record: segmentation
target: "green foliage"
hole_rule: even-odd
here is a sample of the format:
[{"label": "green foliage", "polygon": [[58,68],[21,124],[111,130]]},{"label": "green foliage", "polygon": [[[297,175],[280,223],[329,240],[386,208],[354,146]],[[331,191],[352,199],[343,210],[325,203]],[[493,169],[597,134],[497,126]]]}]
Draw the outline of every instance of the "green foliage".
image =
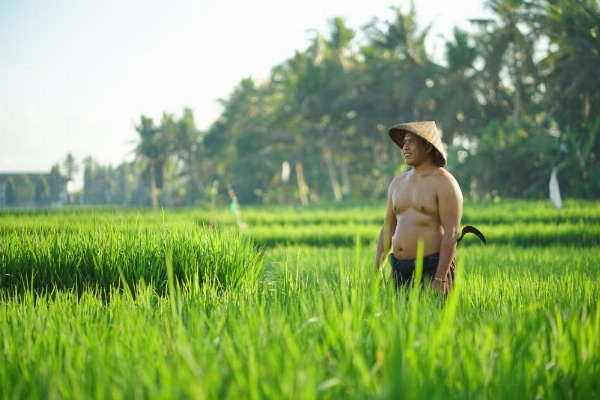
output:
[{"label": "green foliage", "polygon": [[67,179],[68,181],[73,180],[73,176],[79,171],[79,166],[75,157],[72,153],[68,153],[65,158],[62,165],[63,167],[63,174]]},{"label": "green foliage", "polygon": [[50,189],[51,200],[56,202],[60,200],[60,196],[65,184],[64,179],[60,173],[60,170],[58,164],[55,164],[51,169],[49,177],[49,181]]},{"label": "green foliage", "polygon": [[33,200],[34,194],[34,185],[30,178],[28,174],[18,174],[14,179],[14,190],[16,202],[18,204],[25,204],[29,201]]},{"label": "green foliage", "polygon": [[11,178],[7,181],[5,189],[5,200],[7,205],[9,206],[13,206],[17,205],[17,197],[14,182],[15,181]]},{"label": "green foliage", "polygon": [[567,181],[565,186],[568,193],[578,193],[583,197],[593,198],[600,188],[600,182],[596,178],[600,172],[600,165],[596,159],[596,153],[594,149],[600,149],[600,116],[594,120],[584,124],[585,131],[581,136],[570,130],[567,130],[562,137],[563,141],[559,148],[561,162],[557,166],[557,171],[562,171],[562,176],[567,176],[571,178]]},{"label": "green foliage", "polygon": [[34,194],[36,205],[41,206],[48,206],[50,202],[51,198],[50,187],[47,181],[43,175],[38,180],[35,185],[35,196]]},{"label": "green foliage", "polygon": [[579,134],[584,133],[583,126],[591,119],[597,118],[600,112],[600,85],[597,79],[592,78],[597,71],[596,67],[600,61],[600,41],[598,37],[600,22],[600,4],[596,1],[568,1],[548,2],[547,7],[546,32],[553,49],[541,63],[540,68],[543,73],[548,90],[547,97],[551,115],[555,118],[563,129],[569,129]]}]

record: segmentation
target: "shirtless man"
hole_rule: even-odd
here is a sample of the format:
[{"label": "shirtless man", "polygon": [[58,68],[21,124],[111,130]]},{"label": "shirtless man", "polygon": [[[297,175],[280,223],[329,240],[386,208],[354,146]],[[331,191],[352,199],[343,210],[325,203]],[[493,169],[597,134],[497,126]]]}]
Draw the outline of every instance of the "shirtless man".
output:
[{"label": "shirtless man", "polygon": [[434,121],[398,124],[389,129],[390,138],[402,148],[406,163],[413,168],[394,178],[389,187],[387,201],[387,212],[378,240],[375,262],[375,272],[381,271],[385,265],[388,255],[392,266],[392,274],[397,287],[407,284],[412,280],[417,254],[417,243],[423,240],[423,283],[430,282],[433,289],[448,293],[452,287],[456,263],[455,258],[457,241],[462,214],[463,198],[459,185],[455,179],[445,168],[447,160],[445,151]]}]

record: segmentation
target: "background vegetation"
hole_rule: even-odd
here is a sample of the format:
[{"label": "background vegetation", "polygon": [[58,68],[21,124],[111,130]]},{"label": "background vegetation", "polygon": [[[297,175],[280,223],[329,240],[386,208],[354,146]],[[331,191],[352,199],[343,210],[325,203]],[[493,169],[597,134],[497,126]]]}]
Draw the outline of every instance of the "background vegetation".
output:
[{"label": "background vegetation", "polygon": [[140,137],[135,146],[136,160],[115,167],[98,165],[90,155],[80,164],[70,154],[61,169],[68,178],[81,169],[86,183],[78,201],[90,204],[113,204],[171,206],[228,201],[234,192],[241,203],[306,204],[321,200],[377,198],[383,196],[392,177],[405,169],[399,150],[387,137],[387,128],[400,121],[435,120],[443,133],[443,140],[449,151],[449,169],[456,176],[466,195],[473,199],[500,197],[523,198],[546,198],[551,170],[556,169],[563,195],[572,198],[597,198],[600,194],[599,166],[600,142],[600,81],[597,74],[600,63],[600,3],[596,0],[490,0],[485,3],[495,16],[491,20],[472,20],[472,31],[455,30],[452,37],[447,38],[443,57],[434,59],[425,46],[430,27],[417,26],[414,9],[396,7],[393,20],[374,20],[356,31],[347,27],[343,19],[332,19],[329,33],[315,32],[310,47],[297,50],[293,57],[272,68],[269,79],[258,82],[245,78],[222,103],[223,114],[205,131],[197,130],[192,109],[184,109],[179,115],[167,110],[158,122],[141,115],[135,127]]}]

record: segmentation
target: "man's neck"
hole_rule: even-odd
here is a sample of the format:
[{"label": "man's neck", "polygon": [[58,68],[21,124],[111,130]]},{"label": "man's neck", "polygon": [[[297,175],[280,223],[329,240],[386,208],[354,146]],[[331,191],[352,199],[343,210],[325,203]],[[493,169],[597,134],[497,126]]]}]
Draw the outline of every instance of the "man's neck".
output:
[{"label": "man's neck", "polygon": [[413,173],[420,174],[426,174],[438,169],[439,167],[432,162],[427,162],[429,163],[424,163],[417,166],[413,166],[412,169],[413,169]]}]

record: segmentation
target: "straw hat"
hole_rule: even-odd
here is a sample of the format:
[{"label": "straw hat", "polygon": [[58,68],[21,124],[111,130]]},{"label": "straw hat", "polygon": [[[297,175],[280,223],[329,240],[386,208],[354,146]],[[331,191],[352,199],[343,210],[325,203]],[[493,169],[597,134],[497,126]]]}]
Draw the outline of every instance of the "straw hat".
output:
[{"label": "straw hat", "polygon": [[388,131],[391,138],[399,147],[403,147],[403,143],[405,135],[408,132],[415,134],[431,144],[437,151],[433,160],[435,164],[441,167],[445,167],[447,163],[447,156],[438,130],[434,121],[423,121],[419,122],[415,122],[403,123],[392,126]]}]

